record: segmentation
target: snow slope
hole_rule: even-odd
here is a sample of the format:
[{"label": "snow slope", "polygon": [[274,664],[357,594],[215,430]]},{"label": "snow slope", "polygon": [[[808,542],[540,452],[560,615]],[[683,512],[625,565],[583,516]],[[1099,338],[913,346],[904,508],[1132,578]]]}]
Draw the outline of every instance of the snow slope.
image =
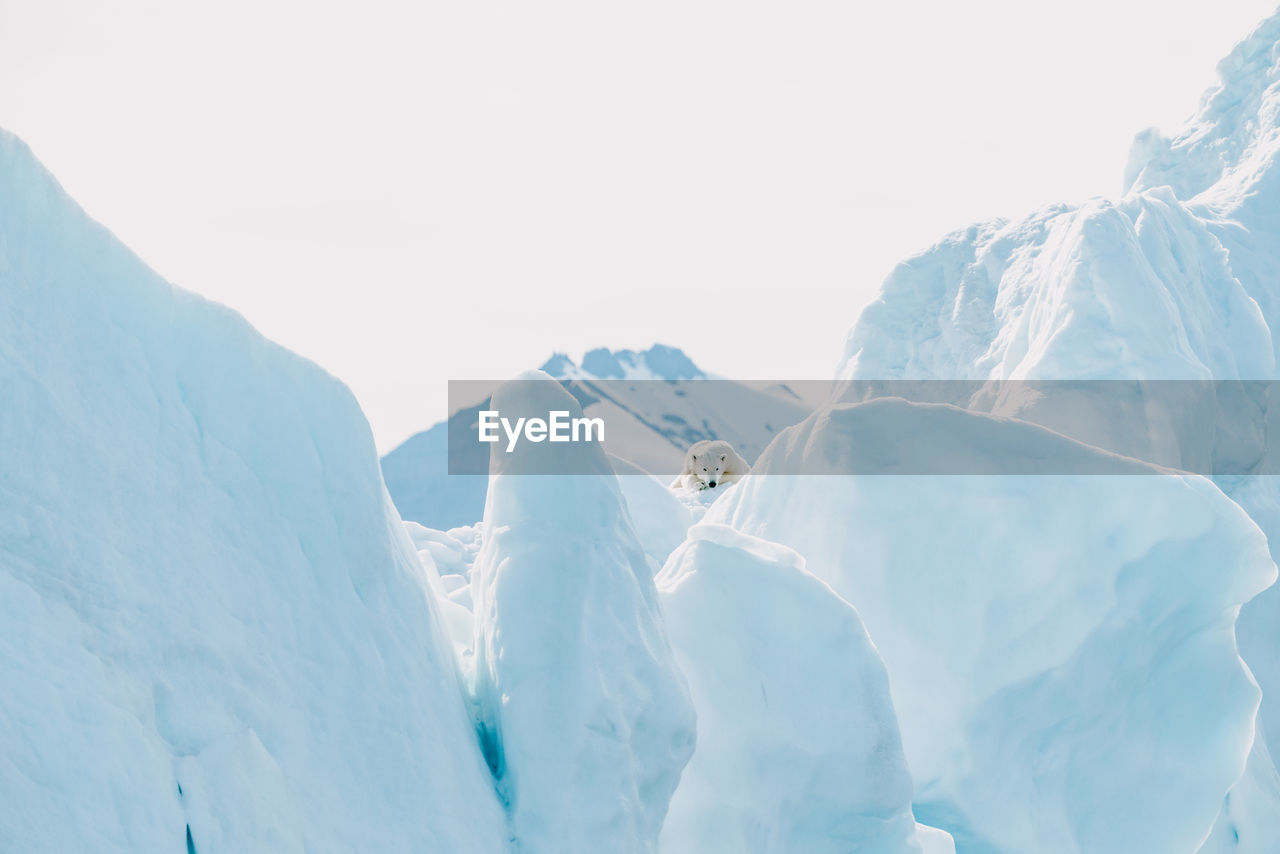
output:
[{"label": "snow slope", "polygon": [[[1166,476],[851,476],[868,464],[859,454],[881,454],[902,436],[932,435],[939,454],[973,454],[976,435],[1005,434],[990,452],[1039,459],[1101,453],[1039,427],[948,407],[882,400],[822,410],[778,438],[762,456],[753,475],[712,506],[705,518],[793,548],[804,556],[807,568],[856,607],[888,670],[920,821],[952,831],[959,852],[1066,854],[1147,851],[1192,854],[1202,845],[1251,750],[1259,691],[1236,652],[1233,628],[1237,608],[1273,581],[1276,572],[1262,535],[1241,509],[1203,478]],[[826,461],[830,476],[797,476],[814,458]],[[943,409],[949,413],[947,430],[928,425]]]},{"label": "snow slope", "polygon": [[[634,532],[615,475],[599,445],[525,444],[509,455],[495,448],[484,521],[486,536],[470,576],[475,608],[476,692],[489,761],[509,808],[513,835],[521,851],[555,854],[655,851],[668,803],[695,744],[695,719],[687,688],[667,641],[651,571]],[[565,409],[579,417],[581,409],[559,383],[544,373],[531,373],[495,391],[494,405],[515,417]],[[524,476],[548,456],[581,454],[595,473],[570,476]]]},{"label": "snow slope", "polygon": [[455,666],[427,580],[382,485],[370,430],[349,391],[322,370],[263,339],[236,314],[169,286],[71,202],[20,141],[0,131],[0,663],[0,847],[11,851],[175,852],[497,852],[507,850],[506,824],[458,689]]},{"label": "snow slope", "polygon": [[[677,473],[685,451],[692,443],[705,438],[724,438],[752,461],[781,429],[802,420],[812,407],[785,387],[741,383],[709,377],[677,349],[656,345],[643,352],[597,349],[585,355],[581,367],[562,354],[555,354],[542,368],[551,375],[566,381],[588,417],[604,417],[608,426],[608,450],[616,451],[641,470],[669,477]],[[475,523],[483,513],[486,478],[480,475],[448,474],[448,422],[442,422],[412,437],[382,458],[386,486],[403,517],[434,528],[444,529]],[[487,400],[454,413],[450,419],[474,425],[479,409],[492,407]],[[486,462],[486,449],[476,446],[470,468],[483,472]]]}]

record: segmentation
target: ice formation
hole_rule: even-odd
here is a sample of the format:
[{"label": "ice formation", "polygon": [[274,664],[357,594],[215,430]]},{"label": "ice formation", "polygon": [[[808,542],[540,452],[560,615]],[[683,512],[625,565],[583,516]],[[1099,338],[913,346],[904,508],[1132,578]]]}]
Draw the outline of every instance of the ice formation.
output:
[{"label": "ice formation", "polygon": [[506,851],[506,824],[463,701],[453,657],[429,583],[382,485],[371,433],[351,393],[322,370],[262,338],[238,314],[171,287],[82,212],[16,139],[0,132],[0,418],[0,768],[0,847],[16,851],[172,852],[321,851]]},{"label": "ice formation", "polygon": [[699,717],[699,746],[682,780],[664,830],[663,854],[786,854],[790,852],[892,854],[920,854],[911,807],[911,779],[904,760],[885,667],[853,608],[807,571],[797,553],[717,524],[696,525],[659,577],[664,611],[681,667],[688,678]]},{"label": "ice formation", "polygon": [[[839,471],[856,471],[858,453],[877,453],[937,414],[936,406],[884,400],[835,406],[785,433],[763,455],[753,475],[709,509],[707,519],[796,549],[810,570],[856,607],[887,667],[920,820],[952,832],[960,852],[1196,852],[1251,751],[1259,691],[1236,652],[1233,628],[1237,607],[1271,583],[1276,574],[1261,531],[1205,478],[1164,476],[838,476]],[[995,423],[1028,434],[997,449],[1003,456],[1101,453],[1031,424]],[[972,453],[973,436],[992,428],[992,416],[943,407],[969,428],[929,429],[941,452]],[[830,476],[795,476],[805,456],[817,456],[833,466]]]},{"label": "ice formation", "polygon": [[[1079,206],[1052,206],[1019,221],[983,223],[949,235],[932,248],[900,264],[850,331],[839,373],[845,379],[1216,379],[1271,379],[1277,376],[1280,239],[1280,14],[1264,22],[1219,65],[1220,83],[1206,94],[1197,113],[1169,138],[1151,130],[1138,135],[1126,172],[1126,195],[1117,201],[1095,200]],[[1273,588],[1244,603],[1238,621],[1239,649],[1263,689],[1259,734],[1242,787],[1229,795],[1206,850],[1226,839],[1253,851],[1280,847],[1280,810],[1269,760],[1280,744],[1280,665],[1274,629],[1280,619],[1280,590]],[[1277,412],[1260,400],[1256,435],[1224,443],[1192,422],[1214,402],[1191,400],[1153,410],[1137,396],[1089,404],[1099,412],[1145,412],[1153,426],[1165,421],[1181,423],[1186,441],[1178,448],[1142,446],[1156,431],[1117,430],[1107,417],[1085,426],[1031,401],[956,400],[951,403],[1045,424],[1098,447],[1177,465],[1202,465],[1225,452],[1260,449],[1277,422]],[[1235,476],[1218,480],[1276,543],[1280,541],[1280,490],[1273,476]]]},{"label": "ice formation", "polygon": [[[669,803],[696,740],[695,719],[686,684],[667,642],[651,569],[630,522],[624,500],[604,452],[596,444],[556,445],[524,445],[511,455],[494,450],[485,516],[485,539],[472,572],[476,633],[476,692],[487,755],[511,815],[512,832],[522,852],[654,852]],[[501,387],[494,395],[494,407],[518,415],[562,409],[581,415],[577,402],[545,373],[530,373],[524,380]],[[586,455],[597,473],[571,476],[522,475],[537,455]]]},{"label": "ice formation", "polygon": [[[1280,487],[1274,477],[1157,475],[1130,459],[1131,476],[1014,476],[1027,460],[1066,459],[1115,471],[1115,453],[1177,465],[1212,463],[1227,452],[1193,397],[1158,411],[1147,398],[1115,396],[1084,426],[1032,397],[968,397],[928,404],[837,396],[813,415],[799,402],[734,383],[703,413],[665,384],[705,378],[678,350],[594,351],[579,366],[560,356],[546,366],[578,384],[637,379],[637,392],[598,404],[635,429],[655,459],[707,430],[759,458],[752,476],[717,495],[676,496],[646,473],[648,459],[610,460],[600,448],[533,446],[496,458],[490,477],[446,480],[443,428],[415,437],[380,466],[404,516],[449,530],[402,523],[383,483],[368,428],[350,393],[320,369],[261,338],[238,315],[169,286],[74,205],[19,141],[0,132],[0,547],[0,839],[13,850],[245,852],[922,852],[926,854],[1269,854],[1280,849],[1279,593],[1264,531],[1280,544]],[[1128,166],[1126,195],[966,228],[899,266],[853,326],[838,373],[843,379],[1275,379],[1280,349],[1280,14],[1266,22],[1220,65],[1221,81],[1181,131],[1140,134]],[[1000,476],[854,476],[870,459],[882,467],[919,458],[986,460]],[[547,374],[500,390],[503,410],[579,409]],[[1177,448],[1116,427],[1134,416],[1193,422]],[[523,476],[533,458],[587,452],[591,475]],[[1234,447],[1263,448],[1280,415],[1263,399],[1253,434]]]}]

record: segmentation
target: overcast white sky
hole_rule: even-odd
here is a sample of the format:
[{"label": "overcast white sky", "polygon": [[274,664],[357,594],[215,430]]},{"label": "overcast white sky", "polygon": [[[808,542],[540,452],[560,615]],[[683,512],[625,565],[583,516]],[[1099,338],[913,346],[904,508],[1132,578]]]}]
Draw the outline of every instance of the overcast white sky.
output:
[{"label": "overcast white sky", "polygon": [[175,3],[170,0],[0,0],[0,125],[22,136],[81,204],[170,280],[241,310],[262,332],[318,362],[354,387],[384,451],[443,415],[448,378],[497,378],[540,363],[554,351],[675,344],[706,369],[737,378],[827,378],[833,371],[845,330],[895,262],[976,219],[1020,215],[1041,204],[1117,194],[1130,138],[1145,125],[1174,126],[1193,110],[1219,59],[1274,7],[1275,0],[1121,0],[922,2],[656,2],[278,2]]}]

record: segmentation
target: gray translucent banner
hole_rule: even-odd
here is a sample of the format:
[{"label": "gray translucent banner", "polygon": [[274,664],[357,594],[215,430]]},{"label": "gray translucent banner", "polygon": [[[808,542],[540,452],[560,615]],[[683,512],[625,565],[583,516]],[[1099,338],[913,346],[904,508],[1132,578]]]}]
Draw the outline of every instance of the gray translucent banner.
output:
[{"label": "gray translucent banner", "polygon": [[[522,379],[510,381],[453,381],[449,382],[448,472],[455,475],[511,474],[572,475],[643,471],[664,478],[680,475],[689,446],[701,440],[727,440],[760,474],[1090,475],[1193,473],[1216,476],[1280,474],[1280,426],[1270,407],[1275,381],[1043,381],[867,381],[573,380]],[[795,428],[761,461],[766,446],[790,427]]]}]

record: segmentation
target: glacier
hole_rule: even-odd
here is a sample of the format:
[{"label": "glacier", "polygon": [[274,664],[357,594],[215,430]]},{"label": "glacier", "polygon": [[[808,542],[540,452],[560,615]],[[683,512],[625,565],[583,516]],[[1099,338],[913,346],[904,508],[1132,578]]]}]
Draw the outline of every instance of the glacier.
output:
[{"label": "glacier", "polygon": [[[883,662],[853,608],[805,568],[797,553],[720,525],[691,523],[733,494],[735,487],[684,502],[651,477],[600,451],[597,446],[523,445],[511,456],[493,449],[485,520],[477,526],[442,533],[406,522],[427,561],[449,577],[469,578],[469,595],[447,594],[453,602],[474,602],[474,641],[460,655],[474,661],[474,701],[488,756],[522,850],[708,852],[862,851],[889,854],[953,854],[951,835],[915,822],[911,786]],[[494,406],[517,415],[563,408],[576,415],[578,403],[548,375],[533,372],[497,389]],[[682,541],[660,569],[630,519],[650,519],[650,528]],[[546,457],[587,456],[597,473],[586,473],[581,458],[563,464],[574,476],[527,475],[548,470]]]},{"label": "glacier", "polygon": [[[1196,394],[1164,403],[1130,390],[1064,408],[1034,396],[991,391],[916,402],[866,392],[865,380],[1243,380],[1276,378],[1280,344],[1280,13],[1247,37],[1219,67],[1220,81],[1181,130],[1138,134],[1120,195],[962,228],[896,268],[850,328],[831,397],[816,409],[782,392],[729,382],[707,413],[674,389],[712,378],[673,348],[589,352],[579,366],[563,354],[492,393],[508,412],[583,411],[572,391],[635,379],[628,396],[596,403],[642,438],[636,460],[587,449],[588,474],[530,477],[565,447],[541,445],[487,458],[488,475],[447,478],[442,424],[380,460],[351,392],[319,368],[262,338],[236,313],[170,286],[76,206],[19,140],[0,131],[0,565],[0,847],[26,851],[348,852],[863,852],[885,854],[1271,854],[1280,849],[1280,598],[1274,556],[1280,537],[1280,482],[1248,473],[1210,478],[1170,470],[1263,463],[1280,409],[1251,398],[1250,436],[1221,437]],[[754,475],[714,494],[676,495],[649,474],[655,461],[703,431],[731,439],[756,460]],[[858,475],[920,456],[988,461],[996,475]],[[1127,428],[1136,417],[1184,426],[1174,447]],[[1120,475],[1015,475],[1045,458]]]},{"label": "glacier", "polygon": [[[1280,13],[1262,23],[1218,67],[1220,82],[1205,94],[1197,111],[1183,127],[1168,137],[1152,129],[1137,135],[1126,169],[1123,197],[1048,207],[1019,220],[984,222],[956,232],[896,268],[851,328],[837,373],[843,380],[1235,380],[1274,379],[1277,374],[1280,247],[1280,20]],[[1195,398],[1154,406],[1139,393],[1132,397],[1089,401],[1082,407],[1099,416],[1087,423],[1036,400],[980,395],[942,403],[1046,425],[1094,446],[1170,465],[1196,467],[1231,452],[1264,471],[1271,458],[1264,454],[1280,413],[1266,400],[1259,401],[1255,435],[1226,439],[1194,423],[1214,402]],[[1236,628],[1240,653],[1263,691],[1255,738],[1245,774],[1228,795],[1204,850],[1276,850],[1280,845],[1280,806],[1271,759],[1280,743],[1280,662],[1275,625],[1280,624],[1280,590],[1274,587],[1242,601]],[[1247,511],[1274,547],[1280,542],[1280,486],[1273,475],[1217,477],[1217,485]],[[1149,440],[1171,422],[1185,441],[1178,447],[1153,447]],[[1144,414],[1153,429],[1139,432],[1116,425],[1133,423],[1134,412]]]},{"label": "glacier", "polygon": [[351,393],[320,369],[262,338],[237,314],[168,285],[76,206],[16,137],[0,132],[0,410],[0,763],[0,847],[17,851],[173,852],[506,851],[508,830],[461,693],[457,668],[421,565],[382,484],[371,433]]},{"label": "glacier", "polygon": [[[1147,475],[989,476],[838,475],[862,470],[858,455],[881,453],[913,433],[932,436],[938,453],[972,454],[976,436],[998,433],[990,453],[1038,458],[1104,453],[1037,426],[947,406],[884,399],[829,407],[783,435],[764,453],[753,475],[711,506],[705,520],[796,549],[809,570],[857,609],[888,670],[905,753],[915,784],[914,808],[920,820],[952,832],[960,852],[1195,852],[1213,824],[1225,794],[1240,775],[1250,752],[1260,691],[1237,654],[1233,630],[1236,610],[1276,578],[1265,539],[1245,513],[1204,478]],[[826,461],[833,475],[796,475],[810,456]]]},{"label": "glacier", "polygon": [[699,746],[682,780],[662,834],[665,854],[711,854],[715,852],[864,852],[868,854],[920,854],[911,804],[912,783],[902,750],[885,667],[853,608],[804,568],[804,561],[796,552],[713,523],[696,526],[658,578],[664,611],[682,669],[689,679],[699,714]]},{"label": "glacier", "polygon": [[[632,527],[622,494],[604,451],[597,444],[561,445],[525,444],[509,455],[494,446],[484,523],[486,535],[470,575],[475,611],[476,700],[489,762],[511,814],[512,830],[523,852],[655,852],[670,798],[694,749],[697,727],[686,684],[666,638],[652,571]],[[537,371],[499,388],[492,398],[494,407],[515,417],[566,409],[575,418],[583,413],[576,400],[552,377]],[[545,463],[536,456],[586,455],[597,472],[568,476],[525,475]]]}]

